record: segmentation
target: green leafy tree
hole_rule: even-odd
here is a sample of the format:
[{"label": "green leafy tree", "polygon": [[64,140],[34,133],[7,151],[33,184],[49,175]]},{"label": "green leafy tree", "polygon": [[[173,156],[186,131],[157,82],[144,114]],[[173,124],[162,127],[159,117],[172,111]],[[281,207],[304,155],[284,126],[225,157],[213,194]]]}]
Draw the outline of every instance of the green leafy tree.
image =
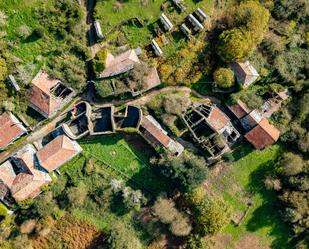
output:
[{"label": "green leafy tree", "polygon": [[192,211],[194,221],[201,235],[210,234],[215,234],[222,230],[229,222],[230,217],[231,213],[230,209],[223,201],[219,200],[213,200],[208,198],[204,189],[198,188],[185,195],[188,204]]},{"label": "green leafy tree", "polygon": [[176,157],[172,156],[168,154],[166,154],[158,160],[154,161],[159,167],[161,174],[166,177],[172,180],[176,188],[181,191],[187,191],[195,188],[201,184],[207,178],[208,170],[206,162],[203,158],[186,151],[180,156]]},{"label": "green leafy tree", "polygon": [[238,28],[232,28],[234,29],[224,31],[219,37],[218,52],[218,53],[223,60],[227,62],[238,61],[244,60],[248,58],[251,53],[252,53],[256,46],[250,32],[247,32],[246,30]]},{"label": "green leafy tree", "polygon": [[224,88],[228,88],[233,86],[235,82],[234,74],[232,70],[228,68],[219,68],[214,72],[213,77],[214,80],[218,86]]}]

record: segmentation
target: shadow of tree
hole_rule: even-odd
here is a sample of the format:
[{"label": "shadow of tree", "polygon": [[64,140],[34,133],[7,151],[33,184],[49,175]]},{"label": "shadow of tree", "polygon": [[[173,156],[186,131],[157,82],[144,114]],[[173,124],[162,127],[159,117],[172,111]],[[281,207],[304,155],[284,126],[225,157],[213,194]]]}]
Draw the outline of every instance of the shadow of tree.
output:
[{"label": "shadow of tree", "polygon": [[264,180],[267,175],[271,174],[274,166],[274,161],[269,161],[261,165],[258,169],[251,173],[250,178],[250,182],[248,186],[249,191],[254,194],[258,193],[262,198],[262,205],[256,208],[251,215],[249,220],[246,225],[248,231],[254,232],[265,227],[272,227],[269,235],[276,238],[272,243],[272,248],[285,249],[291,248],[289,241],[292,235],[291,229],[285,224],[280,216],[280,208],[277,199],[276,192],[272,190],[267,190],[264,185]]},{"label": "shadow of tree", "polygon": [[123,201],[123,198],[120,192],[118,193],[116,193],[112,196],[109,207],[111,211],[112,212],[118,216],[122,216],[130,212],[130,209],[127,208]]}]

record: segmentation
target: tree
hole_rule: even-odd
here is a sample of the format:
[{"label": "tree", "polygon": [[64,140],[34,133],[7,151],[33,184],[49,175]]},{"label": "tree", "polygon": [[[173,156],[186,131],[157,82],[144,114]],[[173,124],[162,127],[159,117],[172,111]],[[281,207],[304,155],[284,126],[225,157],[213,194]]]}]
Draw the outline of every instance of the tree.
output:
[{"label": "tree", "polygon": [[206,194],[205,190],[200,187],[186,194],[186,199],[188,205],[192,211],[193,218],[196,225],[200,234],[203,236],[206,234],[215,234],[222,230],[228,223],[230,218],[231,212],[229,207],[222,201],[218,199],[217,200],[209,199]]},{"label": "tree", "polygon": [[284,153],[279,163],[281,167],[281,170],[284,175],[289,176],[296,175],[302,172],[303,166],[303,159],[299,156],[293,153],[289,152],[288,153]]},{"label": "tree", "polygon": [[126,227],[123,223],[117,222],[112,228],[109,235],[108,240],[109,248],[112,249],[141,249],[142,247],[141,243],[133,231],[130,227]]},{"label": "tree", "polygon": [[239,28],[232,28],[234,29],[224,31],[219,37],[218,52],[218,53],[223,60],[227,62],[238,61],[244,60],[248,58],[251,53],[252,53],[256,46],[254,43],[253,38],[251,35],[251,33]]},{"label": "tree", "polygon": [[53,215],[59,208],[56,202],[53,198],[53,196],[51,192],[46,192],[38,197],[35,201],[33,207],[34,205],[34,210],[37,212],[40,217],[45,217]]},{"label": "tree", "polygon": [[159,197],[155,203],[153,207],[154,212],[156,216],[160,219],[161,222],[165,224],[170,224],[175,218],[178,212],[173,201],[171,200],[160,197]]},{"label": "tree", "polygon": [[309,16],[308,17],[309,9],[309,5],[308,1],[304,0],[295,0],[291,1],[287,0],[275,0],[275,5],[273,11],[274,14],[276,18],[281,19],[293,19],[302,23],[308,22]]},{"label": "tree", "polygon": [[178,211],[175,207],[174,201],[160,197],[159,197],[155,203],[153,207],[154,212],[161,222],[169,225],[169,228],[172,233],[177,236],[185,236],[189,234],[192,228],[189,220],[188,217]]},{"label": "tree", "polygon": [[185,236],[189,235],[192,229],[189,219],[181,213],[178,213],[170,225],[170,230],[174,235],[179,236]]},{"label": "tree", "polygon": [[228,68],[219,68],[214,72],[213,77],[214,80],[218,86],[224,88],[228,88],[233,86],[235,82],[234,74],[232,70]]},{"label": "tree", "polygon": [[200,185],[204,181],[205,181],[207,177],[208,171],[207,165],[204,158],[197,156],[192,153],[186,151],[180,155],[182,156],[176,157],[172,156],[168,154],[166,154],[158,160],[153,160],[159,167],[161,174],[166,177],[172,180],[176,188],[181,191],[187,191],[195,188]]},{"label": "tree", "polygon": [[191,234],[189,237],[185,247],[185,249],[209,249],[209,246],[205,238],[201,236],[195,234]]},{"label": "tree", "polygon": [[6,62],[3,58],[0,57],[0,81],[4,81],[6,79],[8,71],[7,67]]},{"label": "tree", "polygon": [[235,7],[235,11],[233,13],[233,26],[236,27],[245,28],[251,35],[256,45],[262,41],[264,33],[268,27],[268,23],[270,15],[269,11],[262,5],[257,1],[246,1],[241,3],[239,6]]}]

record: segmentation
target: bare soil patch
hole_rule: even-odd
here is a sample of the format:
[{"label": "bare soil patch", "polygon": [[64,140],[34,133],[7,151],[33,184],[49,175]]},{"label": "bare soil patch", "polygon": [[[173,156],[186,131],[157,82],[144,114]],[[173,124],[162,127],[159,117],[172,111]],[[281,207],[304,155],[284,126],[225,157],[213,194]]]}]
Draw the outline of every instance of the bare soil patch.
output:
[{"label": "bare soil patch", "polygon": [[270,247],[268,246],[261,246],[261,241],[259,237],[255,235],[246,235],[236,242],[236,244],[235,249],[270,249]]}]

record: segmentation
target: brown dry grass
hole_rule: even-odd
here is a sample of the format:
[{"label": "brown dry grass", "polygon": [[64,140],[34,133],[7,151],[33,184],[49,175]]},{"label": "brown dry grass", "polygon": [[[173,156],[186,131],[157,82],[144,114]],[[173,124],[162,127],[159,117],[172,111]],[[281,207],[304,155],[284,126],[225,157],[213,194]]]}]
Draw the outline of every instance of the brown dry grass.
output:
[{"label": "brown dry grass", "polygon": [[102,233],[98,231],[95,227],[85,222],[78,220],[74,219],[72,216],[66,215],[57,222],[50,232],[47,237],[41,236],[37,236],[33,241],[33,249],[48,249],[61,248],[63,247],[73,249],[82,249],[80,248],[90,249],[95,247],[95,245],[104,243],[104,238]]},{"label": "brown dry grass", "polygon": [[236,244],[235,249],[270,249],[270,247],[266,246],[261,246],[261,242],[259,237],[255,235],[247,235],[238,240]]}]

